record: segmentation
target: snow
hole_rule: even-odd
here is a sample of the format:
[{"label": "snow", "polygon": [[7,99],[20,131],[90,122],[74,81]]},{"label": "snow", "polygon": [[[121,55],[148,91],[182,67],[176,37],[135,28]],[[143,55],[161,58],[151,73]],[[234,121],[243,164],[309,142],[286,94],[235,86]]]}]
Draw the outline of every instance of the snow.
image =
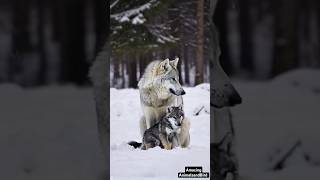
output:
[{"label": "snow", "polygon": [[[53,86],[31,89],[23,89],[13,84],[0,84],[0,168],[0,179],[9,180],[51,180],[61,179],[76,180],[101,179],[104,167],[100,152],[92,88],[77,88],[71,85],[59,86]],[[271,81],[235,81],[234,85],[243,97],[243,104],[232,108],[237,137],[237,153],[239,158],[241,179],[247,180],[299,180],[303,179],[320,180],[320,154],[319,128],[320,110],[320,71],[313,69],[299,69],[279,76]],[[110,150],[111,160],[111,174],[114,180],[123,179],[141,180],[146,179],[176,179],[177,173],[183,170],[185,165],[203,165],[205,171],[209,171],[209,114],[209,102],[208,83],[192,88],[185,88],[187,93],[184,99],[186,115],[191,119],[191,147],[186,149],[179,148],[169,151],[156,148],[145,151],[129,147],[126,143],[132,140],[141,141],[138,124],[141,113],[138,90],[132,89],[121,90],[111,89],[111,145]],[[285,164],[284,169],[275,172],[269,169],[274,161],[269,161],[270,158],[277,159],[298,141],[302,141]],[[194,111],[203,105],[205,107],[198,116],[194,116]],[[312,160],[306,163],[301,154],[308,154]]]},{"label": "snow", "polygon": [[[134,17],[132,23],[135,24],[140,23],[141,25],[144,21],[142,22],[143,18],[144,19],[142,14],[141,13],[149,9],[153,6],[157,6],[158,4],[156,0],[150,0],[150,1],[138,7],[124,11],[119,13],[109,15],[111,16],[109,17],[117,21],[121,22],[125,22],[129,21],[132,17]],[[113,6],[110,6],[110,10],[116,3],[117,5],[117,1],[115,2],[114,2]],[[140,19],[137,19],[138,18]]]},{"label": "snow", "polygon": [[142,14],[141,13],[139,14],[133,18],[132,23],[135,24],[143,24],[146,20]]},{"label": "snow", "polygon": [[[239,91],[243,99],[243,103],[233,109],[237,138],[237,148],[240,164],[240,174],[249,179],[255,179],[259,180],[264,179],[297,179],[308,178],[308,180],[316,179],[320,179],[320,169],[308,163],[302,159],[303,153],[308,153],[314,161],[320,161],[320,156],[319,125],[320,113],[319,109],[320,105],[320,95],[319,91],[320,85],[320,71],[311,69],[299,69],[276,77],[273,81],[267,82],[236,82],[235,85]],[[273,173],[269,168],[268,158],[277,155],[272,152],[279,150],[281,154],[299,140],[303,143],[293,153],[286,164],[284,170]]]},{"label": "snow", "polygon": [[[210,140],[210,126],[209,121],[210,117],[209,106],[209,84],[203,84],[193,88],[184,87],[186,94],[184,97],[184,109],[186,116],[191,120],[191,127],[190,131],[191,143],[189,148],[176,148],[172,150],[164,150],[158,147],[145,151],[138,149],[134,149],[126,143],[133,140],[140,142],[142,139],[140,135],[139,125],[139,121],[142,115],[142,110],[140,104],[139,91],[135,89],[126,89],[124,90],[110,89],[111,100],[110,105],[111,109],[110,114],[111,119],[110,130],[110,151],[111,165],[110,170],[111,176],[115,179],[133,179],[131,178],[141,179],[144,177],[155,177],[165,179],[177,179],[178,172],[183,172],[186,166],[202,166],[205,172],[209,172],[210,166],[209,155],[210,157],[210,148],[209,144]],[[194,111],[202,107],[205,106],[198,116],[194,116]]]},{"label": "snow", "polygon": [[34,89],[22,89],[14,85],[2,84],[0,87],[0,141],[1,145],[0,152],[0,179],[7,180],[55,180],[59,179],[64,180],[69,180],[74,179],[81,180],[96,179],[101,178],[104,167],[100,150],[97,132],[95,109],[91,90],[87,89],[80,89],[70,86],[66,86],[62,87],[56,86]]}]

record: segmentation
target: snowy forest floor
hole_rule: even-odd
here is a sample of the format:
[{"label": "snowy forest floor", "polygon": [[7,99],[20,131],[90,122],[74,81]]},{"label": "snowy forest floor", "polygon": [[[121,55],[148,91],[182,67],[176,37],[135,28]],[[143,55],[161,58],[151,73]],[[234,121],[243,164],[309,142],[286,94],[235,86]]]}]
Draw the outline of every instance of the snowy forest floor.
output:
[{"label": "snowy forest floor", "polygon": [[[190,88],[185,87],[186,95],[184,95],[184,106],[185,116],[190,119],[191,125],[190,134],[191,142],[190,147],[185,149],[181,148],[176,148],[170,151],[162,149],[158,147],[144,151],[127,146],[127,142],[134,140],[140,142],[142,141],[139,128],[139,121],[142,115],[142,110],[140,104],[139,91],[135,89],[127,89],[121,90],[111,89],[111,102],[110,104],[111,112],[110,116],[112,120],[110,125],[111,150],[110,154],[111,162],[111,167],[110,172],[115,180],[120,177],[130,179],[135,178],[139,179],[142,177],[155,177],[165,179],[177,179],[178,172],[184,172],[185,166],[202,166],[205,173],[210,171],[210,161],[208,157],[210,156],[210,127],[209,84],[203,84],[196,87]],[[202,108],[200,107],[204,107],[197,116],[193,115]]]},{"label": "snowy forest floor", "polygon": [[[97,137],[97,128],[94,102],[91,88],[82,89],[71,86],[54,86],[32,89],[23,89],[15,85],[1,84],[0,89],[0,179],[13,180],[54,180],[59,179],[78,180],[99,179],[104,170]],[[301,69],[280,76],[271,81],[264,82],[240,81],[233,81],[243,99],[243,103],[232,109],[237,135],[237,150],[240,162],[240,169],[241,179],[250,180],[293,180],[297,179],[320,180],[320,174],[320,79],[320,70]],[[193,88],[186,88],[185,105],[186,114],[191,120],[191,146],[187,149],[178,148],[171,151],[155,148],[144,152],[127,146],[126,142],[132,140],[141,141],[138,123],[141,113],[138,90],[128,89],[121,90],[111,89],[111,170],[111,175],[124,178],[129,176],[130,179],[144,179],[138,176],[163,178],[163,174],[176,178],[178,172],[183,171],[185,165],[203,165],[205,171],[209,171],[209,114],[202,110],[198,117],[193,115],[194,110],[203,105],[207,110],[209,103],[208,84]],[[284,164],[284,169],[275,172],[270,169],[297,141],[301,141],[301,145],[295,149]],[[309,161],[304,160],[305,156],[309,156]]]}]

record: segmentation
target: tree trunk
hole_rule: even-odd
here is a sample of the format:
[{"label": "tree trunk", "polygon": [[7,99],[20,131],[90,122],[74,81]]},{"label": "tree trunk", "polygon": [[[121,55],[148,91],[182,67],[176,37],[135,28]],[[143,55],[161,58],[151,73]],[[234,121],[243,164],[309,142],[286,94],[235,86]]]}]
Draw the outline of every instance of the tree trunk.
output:
[{"label": "tree trunk", "polygon": [[204,59],[203,61],[204,53],[204,0],[198,0],[197,5],[197,24],[198,28],[197,33],[197,42],[196,61],[195,84],[199,84],[204,82],[203,72],[204,68]]},{"label": "tree trunk", "polygon": [[275,15],[275,44],[274,46],[275,50],[273,66],[273,77],[279,74],[287,71],[297,67],[299,62],[298,61],[298,36],[297,32],[298,22],[297,12],[298,8],[297,4],[297,0],[283,0],[279,1],[273,0],[273,7]]},{"label": "tree trunk", "polygon": [[104,0],[96,0],[95,2],[94,0],[95,24],[96,40],[96,44],[95,46],[96,52],[99,52],[103,44],[105,43],[107,35],[109,32],[109,27],[106,25],[109,23],[107,23],[109,15],[106,10],[107,4],[108,3]]},{"label": "tree trunk", "polygon": [[120,61],[121,65],[121,70],[122,84],[122,88],[125,88],[126,86],[125,75],[126,77],[125,69],[126,61],[124,57],[121,57],[121,63]]},{"label": "tree trunk", "polygon": [[113,67],[114,65],[113,74],[113,80],[112,84],[114,87],[118,87],[120,83],[119,82],[120,78],[121,80],[119,69],[119,59],[114,57],[113,58]]},{"label": "tree trunk", "polygon": [[239,20],[240,26],[240,48],[241,46],[240,55],[240,64],[241,68],[248,71],[248,72],[253,73],[254,69],[253,58],[253,42],[252,37],[253,33],[251,19],[251,0],[242,0],[240,4],[239,2],[240,8]]},{"label": "tree trunk", "polygon": [[190,85],[189,70],[189,55],[188,57],[189,46],[184,46],[184,63],[185,79],[185,83],[189,85]]},{"label": "tree trunk", "polygon": [[39,67],[38,80],[37,84],[40,85],[44,85],[46,82],[47,63],[45,38],[45,23],[44,25],[46,15],[45,12],[45,5],[43,0],[37,0],[37,12],[38,22],[37,26],[38,38],[38,51],[40,55],[40,62]]},{"label": "tree trunk", "polygon": [[137,88],[137,83],[138,85],[137,78],[137,68],[138,56],[136,56],[136,58],[132,60],[133,59],[128,60],[127,63],[128,76],[129,82],[129,87],[132,88]]},{"label": "tree trunk", "polygon": [[60,19],[63,18],[61,13],[60,12],[60,7],[64,5],[60,5],[63,3],[61,0],[51,0],[50,2],[52,7],[51,9],[52,33],[52,37],[53,41],[57,41],[56,42],[60,41],[61,28],[61,24]]},{"label": "tree trunk", "polygon": [[60,13],[64,16],[60,19],[61,23],[61,52],[62,58],[61,67],[62,71],[61,78],[62,82],[73,82],[79,85],[84,85],[87,81],[88,66],[88,62],[86,62],[85,45],[85,23],[84,25],[85,11],[84,0],[70,0],[63,3]]},{"label": "tree trunk", "polygon": [[218,29],[219,33],[221,52],[222,52],[220,58],[221,65],[226,73],[229,75],[233,74],[233,69],[229,53],[228,38],[228,18],[227,18],[229,6],[229,0],[223,0],[225,1],[220,1],[216,8],[215,16],[214,21]]},{"label": "tree trunk", "polygon": [[13,55],[8,64],[8,73],[9,81],[14,82],[19,81],[17,78],[20,73],[22,73],[23,69],[22,63],[25,56],[28,53],[32,50],[31,44],[29,27],[30,21],[29,12],[30,14],[30,6],[29,1],[21,0],[12,0],[11,3],[12,13],[13,11],[12,20],[13,29],[12,34],[12,53]]}]

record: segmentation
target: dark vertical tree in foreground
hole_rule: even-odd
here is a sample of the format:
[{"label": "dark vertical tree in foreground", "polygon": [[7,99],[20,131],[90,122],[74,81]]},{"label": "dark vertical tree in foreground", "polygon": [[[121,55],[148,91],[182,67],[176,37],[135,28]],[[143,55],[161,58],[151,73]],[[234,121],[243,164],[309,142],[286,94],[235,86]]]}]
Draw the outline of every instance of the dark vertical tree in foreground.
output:
[{"label": "dark vertical tree in foreground", "polygon": [[30,2],[25,0],[12,0],[11,3],[12,13],[13,11],[12,20],[13,29],[12,36],[12,43],[13,41],[12,48],[12,53],[11,58],[8,64],[8,73],[9,81],[20,81],[16,79],[19,74],[22,70],[22,64],[23,60],[28,53],[32,51],[30,37],[29,25],[30,23]]},{"label": "dark vertical tree in foreground", "polygon": [[196,68],[195,80],[195,84],[199,84],[204,82],[203,72],[204,68],[204,0],[198,0],[197,5],[197,24],[198,28],[197,35],[197,41],[196,60],[196,64],[195,68]]},{"label": "dark vertical tree in foreground", "polygon": [[69,0],[61,3],[60,10],[60,14],[64,17],[60,19],[61,27],[60,25],[61,31],[60,29],[61,36],[60,40],[61,44],[60,48],[62,57],[61,68],[62,71],[61,76],[61,80],[65,82],[74,82],[79,85],[85,84],[87,80],[88,67],[88,63],[86,62],[85,45],[85,26],[84,22],[85,14],[85,5],[84,0]]},{"label": "dark vertical tree in foreground", "polygon": [[138,81],[137,80],[137,63],[139,58],[137,54],[136,57],[134,57],[131,59],[127,61],[128,79],[129,83],[129,87],[136,88],[137,88]]},{"label": "dark vertical tree in foreground", "polygon": [[104,44],[106,40],[107,34],[109,30],[109,28],[107,25],[107,19],[109,19],[109,15],[106,10],[107,6],[107,1],[105,0],[97,0],[92,2],[94,2],[94,12],[95,26],[96,44],[95,46],[96,52],[100,51],[101,48]]},{"label": "dark vertical tree in foreground", "polygon": [[299,63],[298,54],[298,35],[297,31],[298,23],[298,0],[273,0],[273,4],[275,23],[275,38],[274,52],[273,73],[274,76],[292,69],[298,67],[298,61]]},{"label": "dark vertical tree in foreground", "polygon": [[253,32],[252,27],[251,8],[252,0],[242,0],[239,4],[240,13],[239,14],[240,34],[240,42],[241,40],[240,49],[240,64],[241,68],[248,71],[249,72],[253,72],[254,70],[253,57],[253,35],[252,37]]},{"label": "dark vertical tree in foreground", "polygon": [[46,82],[47,63],[46,50],[47,52],[45,41],[45,16],[46,18],[45,9],[45,2],[42,0],[36,0],[36,5],[38,21],[37,27],[38,39],[38,43],[37,47],[39,54],[40,62],[39,67],[38,80],[37,84],[40,85],[44,85]]},{"label": "dark vertical tree in foreground", "polygon": [[221,50],[222,52],[220,57],[220,61],[221,65],[227,74],[229,75],[233,73],[233,69],[232,64],[230,57],[228,38],[228,17],[229,2],[230,4],[229,0],[222,0],[224,1],[220,1],[217,5],[215,14],[214,19],[214,21],[216,25],[219,32],[220,44]]}]

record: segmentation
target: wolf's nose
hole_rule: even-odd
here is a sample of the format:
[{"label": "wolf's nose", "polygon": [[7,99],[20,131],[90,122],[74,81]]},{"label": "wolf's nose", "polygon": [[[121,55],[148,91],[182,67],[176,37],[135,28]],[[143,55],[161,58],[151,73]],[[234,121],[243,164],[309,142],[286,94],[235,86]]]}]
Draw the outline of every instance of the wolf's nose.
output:
[{"label": "wolf's nose", "polygon": [[186,94],[184,90],[182,90],[181,95],[182,95]]},{"label": "wolf's nose", "polygon": [[242,99],[240,95],[238,93],[234,93],[234,95],[233,93],[229,100],[230,105],[233,106],[239,104],[243,103],[242,102]]}]

